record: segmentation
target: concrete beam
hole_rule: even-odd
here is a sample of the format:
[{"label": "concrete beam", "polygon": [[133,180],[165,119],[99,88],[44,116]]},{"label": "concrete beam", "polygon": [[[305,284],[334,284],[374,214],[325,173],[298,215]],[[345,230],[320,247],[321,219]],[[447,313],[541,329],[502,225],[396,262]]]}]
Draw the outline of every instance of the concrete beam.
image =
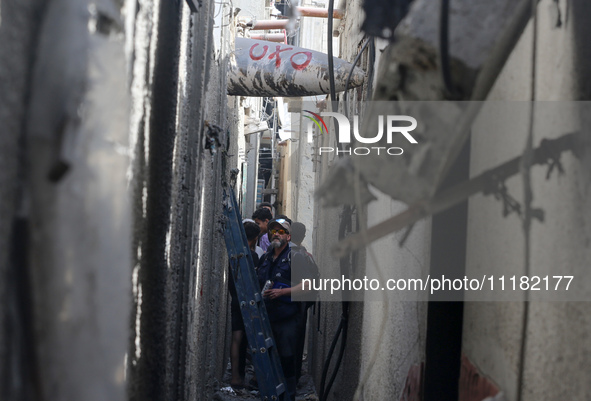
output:
[{"label": "concrete beam", "polygon": [[[474,99],[474,90],[480,75],[486,71],[487,65],[496,64],[500,59],[502,67],[530,17],[531,0],[458,0],[450,2],[449,19],[449,49],[452,80],[462,95],[462,99]],[[395,97],[411,100],[442,100],[446,98],[441,76],[441,67],[439,59],[439,24],[440,2],[428,0],[415,0],[407,16],[402,20],[395,33],[396,41],[386,49],[381,61],[377,80],[376,99],[385,100]],[[478,100],[483,99],[487,93],[478,92]],[[500,68],[496,68],[493,78],[500,73]]]},{"label": "concrete beam", "polygon": [[[371,156],[353,161],[355,167],[368,182],[383,192],[408,204],[428,199],[433,195],[469,135],[470,129],[481,107],[481,103],[471,101],[468,105],[450,102],[420,106],[400,104],[405,109],[405,113],[418,119],[421,138],[418,144],[404,148],[405,158],[384,158]],[[449,65],[452,84],[459,100],[484,100],[494,83],[531,17],[531,0],[458,0],[451,2],[449,17]],[[395,31],[396,41],[389,45],[381,57],[374,100],[430,101],[447,99],[449,95],[443,80],[439,51],[439,2],[427,0],[415,0],[408,14]],[[366,137],[370,136],[378,114],[396,114],[396,106],[387,112],[384,105],[378,105],[374,102],[367,108],[361,130]],[[346,199],[346,194],[339,194],[337,198]],[[341,179],[335,171],[335,180]]]}]

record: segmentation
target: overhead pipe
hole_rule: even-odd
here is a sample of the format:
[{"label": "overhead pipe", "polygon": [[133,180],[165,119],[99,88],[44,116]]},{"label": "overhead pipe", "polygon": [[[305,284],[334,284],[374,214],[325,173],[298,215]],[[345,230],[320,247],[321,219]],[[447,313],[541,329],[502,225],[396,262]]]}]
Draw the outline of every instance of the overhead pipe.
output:
[{"label": "overhead pipe", "polygon": [[[289,22],[289,18],[281,18],[283,19],[265,20],[253,20],[246,24],[253,30],[283,29],[286,29]],[[324,18],[328,18],[329,13],[328,9],[313,7],[297,7],[300,16],[307,17]],[[344,16],[344,10],[333,9],[333,19],[342,19]]]},{"label": "overhead pipe", "polygon": [[246,26],[253,30],[259,30],[282,29],[286,29],[290,19],[277,19],[275,20],[254,20],[249,22]]},{"label": "overhead pipe", "polygon": [[285,31],[282,32],[284,33],[277,33],[257,34],[251,35],[250,38],[256,40],[263,40],[273,42],[283,43],[286,44],[287,42],[287,37],[285,33]]},{"label": "overhead pipe", "polygon": [[[228,75],[228,94],[240,96],[271,96],[289,97],[310,96],[330,93],[330,86],[328,80],[328,55],[317,51],[284,44],[237,37]],[[365,77],[365,72],[347,61],[333,57],[336,92],[344,91],[350,72],[349,89],[362,85]]]},{"label": "overhead pipe", "polygon": [[[328,14],[328,9],[324,8],[312,7],[304,7],[298,6],[300,7],[295,7],[301,16],[308,17],[324,18],[328,18],[329,12]],[[344,10],[334,9],[333,12],[333,19],[342,19],[344,16]]]}]

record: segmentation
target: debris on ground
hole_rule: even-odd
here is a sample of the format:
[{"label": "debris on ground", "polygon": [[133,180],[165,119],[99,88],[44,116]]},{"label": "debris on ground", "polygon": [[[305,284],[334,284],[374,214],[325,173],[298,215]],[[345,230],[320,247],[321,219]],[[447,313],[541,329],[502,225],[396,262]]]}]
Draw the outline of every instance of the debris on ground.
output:
[{"label": "debris on ground", "polygon": [[[214,394],[213,399],[217,401],[231,401],[254,400],[260,400],[258,389],[250,384],[254,376],[254,369],[251,364],[247,364],[246,369],[245,387],[237,386],[233,387],[229,384],[231,376],[231,367],[229,362],[219,389]],[[316,393],[315,387],[311,376],[307,372],[305,365],[302,368],[302,376],[299,381],[296,390],[296,401],[318,401],[319,399]]]}]

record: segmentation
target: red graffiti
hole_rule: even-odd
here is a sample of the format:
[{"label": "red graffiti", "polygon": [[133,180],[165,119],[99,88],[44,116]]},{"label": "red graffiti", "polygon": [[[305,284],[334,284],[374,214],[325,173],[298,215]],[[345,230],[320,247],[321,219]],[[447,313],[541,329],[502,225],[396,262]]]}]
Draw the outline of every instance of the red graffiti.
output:
[{"label": "red graffiti", "polygon": [[[301,51],[303,52],[298,52],[294,54],[290,57],[291,64],[293,68],[297,70],[301,70],[308,66],[312,59],[312,53],[308,51]],[[303,63],[299,64],[293,61],[293,58],[299,54],[304,54],[306,55],[306,59]]]},{"label": "red graffiti", "polygon": [[270,60],[274,58],[272,57],[276,57],[276,59],[275,64],[276,68],[280,66],[281,62],[280,56],[280,52],[288,51],[293,50],[293,48],[289,48],[281,49],[281,46],[277,45],[276,47],[276,51],[270,54],[269,59]]},{"label": "red graffiti", "polygon": [[[312,52],[308,51],[302,51],[293,54],[290,58],[291,66],[296,70],[302,70],[307,67],[310,63],[312,59]],[[280,45],[276,45],[276,50],[269,55],[268,59],[271,60],[275,57],[275,67],[278,68],[281,64],[281,60],[280,53],[287,51],[294,50],[290,47],[282,49]],[[269,49],[270,48],[266,45],[263,46],[262,51],[259,55],[254,55],[254,50],[260,43],[256,43],[251,46],[249,53],[251,59],[257,61],[263,59],[266,55]],[[306,60],[300,63],[294,62],[294,57],[303,53],[306,57]]]},{"label": "red graffiti", "polygon": [[251,59],[254,60],[261,60],[266,54],[268,50],[268,46],[266,45],[263,46],[263,51],[261,55],[259,56],[255,56],[253,52],[253,51],[259,44],[260,43],[255,43],[250,49],[249,54]]}]

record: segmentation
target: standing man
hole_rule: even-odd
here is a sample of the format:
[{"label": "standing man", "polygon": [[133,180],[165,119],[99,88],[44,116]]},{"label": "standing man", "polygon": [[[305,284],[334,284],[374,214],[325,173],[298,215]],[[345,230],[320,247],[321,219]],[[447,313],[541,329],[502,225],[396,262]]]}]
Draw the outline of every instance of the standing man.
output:
[{"label": "standing man", "polygon": [[290,224],[284,219],[275,219],[268,223],[270,243],[267,251],[261,259],[257,272],[259,283],[262,289],[268,279],[273,282],[272,288],[264,292],[265,303],[282,368],[287,383],[287,392],[290,400],[295,400],[296,383],[296,361],[299,327],[302,316],[300,302],[292,302],[291,297],[292,293],[301,289],[301,283],[292,287],[291,277],[292,273],[289,241],[291,240],[290,231]]},{"label": "standing man", "polygon": [[267,226],[269,221],[273,219],[271,212],[266,208],[260,208],[253,213],[252,218],[259,226],[261,232],[258,245],[266,252],[269,245],[270,241],[267,235]]}]

